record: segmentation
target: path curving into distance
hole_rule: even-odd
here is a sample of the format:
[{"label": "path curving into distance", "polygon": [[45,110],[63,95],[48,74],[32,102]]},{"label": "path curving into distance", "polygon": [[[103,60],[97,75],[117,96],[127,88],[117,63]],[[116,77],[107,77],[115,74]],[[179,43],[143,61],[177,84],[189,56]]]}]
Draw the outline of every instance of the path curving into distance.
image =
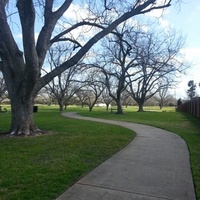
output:
[{"label": "path curving into distance", "polygon": [[133,123],[118,121],[93,118],[80,116],[75,113],[63,113],[62,116],[78,119],[98,122],[117,125],[127,128],[136,132],[136,136],[132,142],[123,149],[106,161],[90,172],[60,196],[56,200],[194,200],[196,199],[191,171],[189,154],[187,146],[184,140],[177,135],[171,132],[150,126]]}]

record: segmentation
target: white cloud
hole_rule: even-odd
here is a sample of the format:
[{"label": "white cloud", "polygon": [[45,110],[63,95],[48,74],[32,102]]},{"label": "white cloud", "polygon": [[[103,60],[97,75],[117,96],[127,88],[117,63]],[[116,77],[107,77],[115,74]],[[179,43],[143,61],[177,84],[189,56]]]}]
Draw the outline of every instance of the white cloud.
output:
[{"label": "white cloud", "polygon": [[189,61],[194,63],[195,64],[200,64],[200,48],[184,48],[180,50],[182,51],[181,52],[185,57],[185,59]]},{"label": "white cloud", "polygon": [[164,15],[168,15],[170,11],[168,10],[170,9],[155,9],[145,14],[146,15],[152,17],[159,18],[163,16]]},{"label": "white cloud", "polygon": [[145,14],[150,20],[153,20],[153,22],[157,22],[162,28],[166,30],[166,29],[169,30],[171,26],[171,24],[168,20],[164,19],[170,14],[170,10],[168,9],[154,9],[156,10],[152,10],[152,11]]},{"label": "white cloud", "polygon": [[156,10],[152,10],[152,11],[145,14],[146,15],[151,17],[155,17],[158,18],[162,16],[164,11],[160,9]]},{"label": "white cloud", "polygon": [[81,6],[82,5],[72,3],[69,8],[64,14],[64,17],[67,19],[73,21],[71,22],[77,21],[75,22],[80,21],[82,21],[82,19],[86,19],[87,17],[91,17],[91,18],[93,17],[91,13],[89,13],[88,6],[89,5],[85,4]]},{"label": "white cloud", "polygon": [[169,21],[162,18],[159,18],[159,24],[163,27],[161,28],[168,29],[170,26],[170,22]]}]

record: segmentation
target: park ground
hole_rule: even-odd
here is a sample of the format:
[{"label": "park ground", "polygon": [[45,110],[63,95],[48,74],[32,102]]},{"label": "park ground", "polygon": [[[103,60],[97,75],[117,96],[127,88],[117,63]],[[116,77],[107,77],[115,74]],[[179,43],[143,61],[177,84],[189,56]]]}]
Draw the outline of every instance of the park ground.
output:
[{"label": "park ground", "polygon": [[[94,168],[128,144],[134,138],[135,134],[131,131],[124,128],[111,125],[92,122],[70,119],[62,117],[57,106],[52,106],[38,105],[38,112],[34,113],[36,123],[40,129],[47,131],[49,133],[35,137],[7,137],[4,133],[9,130],[10,120],[10,106],[2,106],[7,108],[8,113],[0,113],[0,180],[0,196],[2,200],[27,199],[54,199],[62,193],[85,174]],[[164,108],[161,110],[157,107],[144,107],[146,112],[138,113],[136,107],[132,107],[124,108],[125,115],[117,115],[100,107],[95,107],[93,111],[89,113],[87,107],[83,108],[74,106],[68,106],[67,111],[75,111],[82,115],[86,116],[126,121],[150,125],[171,131],[181,136],[187,143],[190,155],[192,171],[197,199],[200,199],[200,120],[188,114],[179,112],[175,112],[175,108],[171,107]]]}]

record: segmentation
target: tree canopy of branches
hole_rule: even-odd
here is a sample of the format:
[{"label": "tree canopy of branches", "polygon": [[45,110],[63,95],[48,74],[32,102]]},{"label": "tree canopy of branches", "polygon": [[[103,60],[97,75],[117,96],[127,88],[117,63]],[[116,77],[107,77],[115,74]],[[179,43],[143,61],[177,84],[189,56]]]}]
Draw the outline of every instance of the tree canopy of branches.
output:
[{"label": "tree canopy of branches", "polygon": [[157,33],[155,31],[143,31],[140,27],[136,28],[130,26],[125,23],[115,30],[115,34],[111,34],[105,38],[105,42],[103,44],[104,50],[97,60],[94,65],[101,69],[105,76],[105,83],[110,95],[116,103],[118,110],[118,115],[123,113],[121,102],[122,93],[126,90],[129,94],[137,103],[139,107],[139,111],[143,111],[144,102],[146,101],[157,93],[165,88],[173,87],[177,81],[177,76],[185,71],[186,67],[185,63],[179,58],[179,52],[183,45],[183,39],[180,35],[179,37],[173,32],[163,34],[161,31]]},{"label": "tree canopy of branches", "polygon": [[[134,56],[130,57],[134,47],[130,44],[131,40],[131,36],[126,40],[123,38],[127,36],[127,34],[128,30],[124,23],[121,29],[121,30],[116,29],[116,34],[114,35],[110,35],[106,38],[104,43],[103,44],[104,50],[101,56],[104,59],[101,59],[102,63],[104,63],[100,66],[98,67],[102,69],[102,71],[105,76],[105,83],[110,95],[113,99],[115,102],[117,106],[117,114],[123,114],[123,111],[121,101],[121,96],[122,94],[125,90],[127,86],[126,80],[128,77],[128,71],[134,67],[135,67],[135,64],[136,56]],[[133,31],[133,29],[130,30]]]},{"label": "tree canopy of branches", "polygon": [[[64,106],[66,107],[67,104],[76,92],[81,89],[83,81],[83,80],[79,81],[81,74],[82,68],[84,68],[79,65],[74,65],[61,74],[60,74],[56,77],[49,83],[45,86],[46,91],[51,97],[56,99],[58,103],[60,111],[63,111]],[[55,46],[49,50],[48,61],[50,68],[51,71],[59,66],[62,62],[62,60],[66,60],[68,55],[65,53],[68,49],[67,47],[60,44],[56,46]]]},{"label": "tree canopy of branches", "polygon": [[160,33],[150,32],[140,33],[135,37],[138,38],[134,43],[134,48],[136,51],[134,52],[136,59],[135,68],[128,72],[129,74],[127,83],[128,83],[127,90],[129,93],[138,104],[139,108],[138,112],[143,111],[143,105],[145,101],[146,101],[157,93],[165,88],[169,88],[175,86],[177,79],[180,74],[185,72],[186,64],[181,60],[179,52],[183,45],[184,40],[180,35],[178,38],[174,32],[168,33],[165,36]]},{"label": "tree canopy of branches", "polygon": [[[55,77],[62,73],[69,68],[77,63],[90,49],[97,42],[106,35],[113,31],[118,25],[134,16],[146,13],[151,11],[168,7],[171,5],[171,0],[157,1],[159,0],[132,0],[134,1],[109,0],[105,1],[99,0],[89,1],[91,0],[79,1],[84,4],[74,4],[72,0],[55,1],[53,0],[18,0],[16,4],[16,8],[12,5],[13,1],[5,0],[0,0],[0,22],[1,26],[0,33],[0,70],[3,74],[6,82],[7,88],[11,102],[12,114],[10,133],[16,135],[24,134],[27,135],[37,132],[38,128],[34,122],[32,111],[32,107],[34,103],[34,99],[39,91]],[[41,76],[41,71],[48,51],[51,45],[61,41],[71,44],[71,52],[66,52],[71,55],[69,59],[64,61],[57,67],[44,76]],[[22,36],[22,48],[17,42],[12,28],[15,23]],[[77,9],[75,11],[71,10],[73,7]],[[13,8],[17,9],[12,14]],[[12,24],[9,23],[16,19]],[[37,32],[38,37],[35,36]]]},{"label": "tree canopy of branches", "polygon": [[[89,67],[86,71],[85,69],[85,74],[86,80],[84,81],[84,85],[81,90],[83,91],[80,93],[79,92],[79,97],[80,99],[84,99],[84,104],[89,106],[89,110],[91,112],[94,106],[97,102],[102,94],[102,93],[104,90],[105,86],[102,80],[102,78],[101,74],[98,69],[92,68]],[[80,96],[82,93],[83,97],[80,97]]]},{"label": "tree canopy of branches", "polygon": [[159,103],[160,110],[161,109],[169,103],[173,103],[172,102],[168,102],[172,100],[172,96],[168,94],[169,87],[168,85],[170,84],[166,84],[166,87],[161,87],[158,92],[159,93],[155,96],[155,100]]}]

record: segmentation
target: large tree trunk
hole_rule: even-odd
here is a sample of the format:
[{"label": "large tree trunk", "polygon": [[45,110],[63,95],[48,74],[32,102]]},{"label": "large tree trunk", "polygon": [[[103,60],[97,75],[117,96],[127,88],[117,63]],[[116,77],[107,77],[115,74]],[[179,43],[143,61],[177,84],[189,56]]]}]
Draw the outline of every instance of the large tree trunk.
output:
[{"label": "large tree trunk", "polygon": [[161,98],[159,106],[161,110],[163,108],[164,104],[163,98],[162,100]]},{"label": "large tree trunk", "polygon": [[111,92],[110,95],[116,103],[117,107],[117,111],[116,114],[124,114],[123,111],[121,103],[121,100],[120,95],[122,94],[118,93],[117,98],[113,95],[112,94]]},{"label": "large tree trunk", "polygon": [[92,112],[93,106],[89,106],[89,112]]},{"label": "large tree trunk", "polygon": [[117,113],[115,114],[124,114],[123,111],[121,101],[121,94],[124,87],[124,81],[120,80],[119,83],[120,86],[119,87],[117,90],[117,98],[115,99],[117,106]]},{"label": "large tree trunk", "polygon": [[118,98],[116,102],[117,104],[117,110],[116,114],[124,114],[122,107],[121,102]]},{"label": "large tree trunk", "polygon": [[22,72],[20,78],[16,78],[16,76],[5,76],[7,81],[6,83],[11,103],[11,111],[12,115],[11,122],[11,126],[9,132],[13,135],[28,135],[38,133],[39,130],[37,128],[34,122],[33,115],[33,110],[34,100],[38,92],[37,85],[39,74],[38,76],[37,71],[35,74],[32,72],[26,76],[26,73]]},{"label": "large tree trunk", "polygon": [[63,112],[62,111],[64,110],[64,106],[62,102],[58,102],[59,106],[59,111]]},{"label": "large tree trunk", "polygon": [[139,107],[138,112],[144,112],[143,107],[144,103],[142,102],[137,102]]},{"label": "large tree trunk", "polygon": [[38,133],[39,131],[36,126],[34,122],[33,115],[33,111],[34,97],[31,97],[27,99],[26,99],[22,97],[20,98],[11,98],[11,108],[12,116],[11,123],[10,134],[15,135],[28,135]]},{"label": "large tree trunk", "polygon": [[109,104],[106,104],[106,111],[110,110],[109,109]]}]

